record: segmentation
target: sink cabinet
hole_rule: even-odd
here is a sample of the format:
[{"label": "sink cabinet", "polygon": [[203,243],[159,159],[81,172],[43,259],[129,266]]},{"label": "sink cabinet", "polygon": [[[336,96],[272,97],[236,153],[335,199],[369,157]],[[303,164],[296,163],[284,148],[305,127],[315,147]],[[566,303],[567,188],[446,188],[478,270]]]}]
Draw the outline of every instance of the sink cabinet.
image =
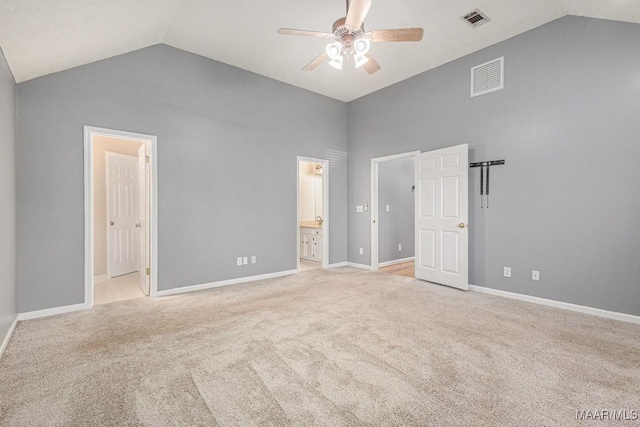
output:
[{"label": "sink cabinet", "polygon": [[323,248],[323,243],[322,230],[314,228],[300,228],[300,258],[311,261],[322,262]]}]

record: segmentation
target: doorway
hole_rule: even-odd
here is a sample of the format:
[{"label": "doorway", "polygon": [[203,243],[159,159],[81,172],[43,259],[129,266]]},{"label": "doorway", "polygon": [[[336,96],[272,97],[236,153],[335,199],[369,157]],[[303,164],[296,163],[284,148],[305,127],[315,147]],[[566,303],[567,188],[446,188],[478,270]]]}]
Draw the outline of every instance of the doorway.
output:
[{"label": "doorway", "polygon": [[[372,245],[371,258],[372,271],[378,271],[383,264],[379,262],[379,224],[381,216],[379,175],[381,164],[395,160],[409,158],[414,161],[414,255],[413,265],[415,278],[466,290],[468,285],[468,143],[426,152],[417,151],[372,159],[371,163],[372,215],[371,238]],[[403,266],[398,263],[397,267],[390,266],[389,270],[397,269],[394,274],[410,275],[410,265]]]},{"label": "doorway", "polygon": [[101,304],[155,295],[157,291],[157,245],[156,170],[155,165],[156,137],[147,135],[89,127],[85,127],[85,307],[90,308],[95,304]]},{"label": "doorway", "polygon": [[299,272],[321,268],[326,268],[329,264],[329,161],[324,159],[307,158],[298,156],[297,161],[297,222],[296,226],[297,244],[297,268]]},{"label": "doorway", "polygon": [[414,189],[415,181],[414,171],[415,157],[420,151],[409,152],[371,159],[371,186],[372,190],[371,201],[372,218],[371,231],[371,261],[372,271],[383,271],[394,274],[413,277],[414,263],[414,229],[415,207]]}]

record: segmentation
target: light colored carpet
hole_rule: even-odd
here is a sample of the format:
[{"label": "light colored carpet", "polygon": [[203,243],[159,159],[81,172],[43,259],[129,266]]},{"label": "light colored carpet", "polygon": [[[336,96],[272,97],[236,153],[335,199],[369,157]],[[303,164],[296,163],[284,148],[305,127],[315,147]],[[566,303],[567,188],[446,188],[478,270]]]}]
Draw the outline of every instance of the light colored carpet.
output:
[{"label": "light colored carpet", "polygon": [[20,323],[0,364],[0,424],[4,426],[41,425],[333,425],[488,425],[589,425],[576,422],[576,410],[617,409],[640,410],[640,326],[438,286],[399,276],[344,268],[330,271],[312,270],[295,276],[157,299],[140,299],[99,306],[91,310]]}]

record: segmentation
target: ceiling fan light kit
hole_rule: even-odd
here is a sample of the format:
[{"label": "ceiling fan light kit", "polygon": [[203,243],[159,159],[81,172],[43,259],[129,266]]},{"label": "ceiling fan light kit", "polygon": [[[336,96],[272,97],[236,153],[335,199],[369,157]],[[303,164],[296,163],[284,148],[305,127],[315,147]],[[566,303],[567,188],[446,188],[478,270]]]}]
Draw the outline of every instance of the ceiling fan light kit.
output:
[{"label": "ceiling fan light kit", "polygon": [[332,28],[333,33],[326,33],[313,31],[282,28],[278,30],[278,34],[334,39],[326,47],[324,52],[314,59],[302,69],[309,72],[327,60],[332,67],[341,70],[343,66],[344,58],[348,59],[353,56],[355,68],[363,67],[367,73],[372,74],[378,71],[380,67],[369,52],[372,42],[421,41],[424,33],[422,28],[389,29],[364,32],[364,19],[372,3],[372,0],[346,0],[347,6],[347,16],[335,21]]}]

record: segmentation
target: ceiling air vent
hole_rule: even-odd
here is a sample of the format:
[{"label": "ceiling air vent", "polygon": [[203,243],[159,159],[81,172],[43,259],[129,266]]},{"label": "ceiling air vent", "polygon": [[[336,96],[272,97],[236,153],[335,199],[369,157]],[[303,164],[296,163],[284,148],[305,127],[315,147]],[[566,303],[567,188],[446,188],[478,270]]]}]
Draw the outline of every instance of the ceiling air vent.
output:
[{"label": "ceiling air vent", "polygon": [[461,18],[474,28],[478,27],[492,20],[485,14],[476,8],[475,10],[467,14]]},{"label": "ceiling air vent", "polygon": [[496,59],[471,68],[471,97],[477,96],[500,90],[504,88],[504,57]]}]

